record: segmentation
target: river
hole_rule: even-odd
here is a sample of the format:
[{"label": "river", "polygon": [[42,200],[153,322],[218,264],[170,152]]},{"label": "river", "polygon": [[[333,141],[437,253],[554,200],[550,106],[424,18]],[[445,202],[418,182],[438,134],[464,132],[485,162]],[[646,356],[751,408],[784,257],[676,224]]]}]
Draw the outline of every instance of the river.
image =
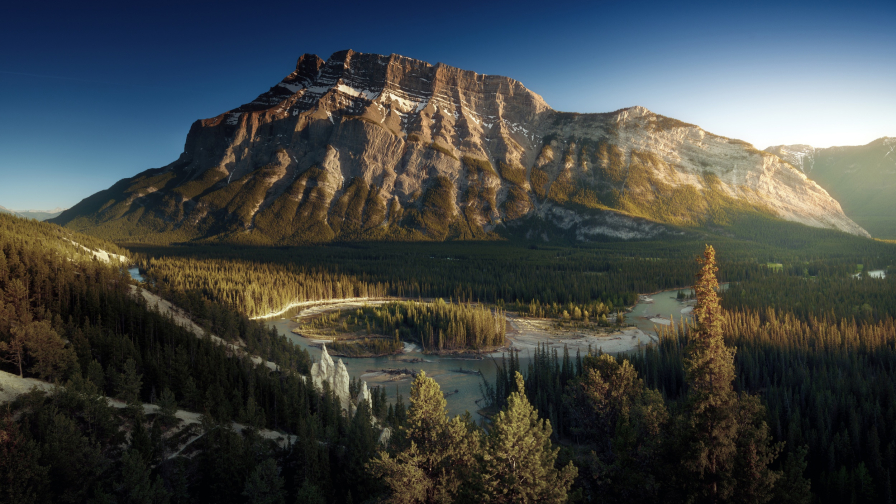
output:
[{"label": "river", "polygon": [[145,282],[144,281],[144,277],[139,273],[139,268],[137,267],[132,267],[127,269],[131,277],[141,283]]},{"label": "river", "polygon": [[[496,372],[496,363],[500,363],[501,357],[478,360],[467,360],[424,354],[412,348],[409,352],[394,356],[370,358],[342,358],[351,378],[360,378],[367,381],[368,387],[385,386],[390,402],[394,402],[398,393],[402,395],[407,406],[412,379],[390,381],[385,377],[370,372],[391,368],[405,368],[425,371],[427,375],[435,379],[446,396],[448,413],[452,416],[469,411],[475,419],[479,419],[478,411],[482,397],[480,384],[484,378],[493,384]],[[649,335],[655,335],[654,327],[668,323],[668,316],[673,315],[677,323],[680,316],[690,319],[688,306],[675,298],[679,290],[675,289],[641,297],[631,312],[627,314],[627,322],[636,326]],[[273,327],[295,344],[307,350],[315,361],[319,359],[320,351],[312,340],[296,335],[291,331],[299,324],[290,318],[273,318],[264,320],[268,326]],[[532,356],[527,352],[519,352],[520,367],[525,371]],[[143,282],[143,278],[137,268],[130,268],[129,272],[134,279]],[[482,375],[457,372],[459,368],[470,371],[478,371]],[[291,317],[301,310],[291,310],[283,315]],[[422,359],[424,362],[404,362],[413,359]],[[571,357],[575,358],[575,352],[571,351]],[[690,294],[690,290],[686,288],[685,293]]]},{"label": "river", "polygon": [[[374,375],[369,371],[392,368],[404,368],[422,370],[437,381],[446,397],[449,415],[454,416],[469,411],[477,420],[480,407],[476,402],[482,398],[480,385],[483,377],[493,384],[496,372],[496,362],[500,363],[501,357],[478,360],[464,360],[425,354],[414,350],[401,355],[371,358],[342,358],[351,377],[360,377],[368,382],[368,387],[385,386],[390,401],[394,401],[399,392],[403,397],[406,407],[412,380],[384,381],[384,377]],[[627,317],[627,321],[650,335],[655,335],[654,327],[661,324],[642,317],[660,315],[666,318],[666,324],[670,314],[674,314],[677,323],[680,316],[690,319],[689,314],[681,312],[688,307],[676,299],[678,289],[642,297]],[[299,324],[291,319],[281,318],[265,321],[268,325],[274,327],[296,345],[306,349],[315,360],[319,360],[320,350],[312,340],[296,335],[291,331]],[[532,356],[522,351],[519,355],[522,369],[526,369]],[[456,372],[459,367],[465,370],[479,371],[481,375]],[[408,363],[408,359],[423,359],[424,362]],[[571,358],[576,354],[571,350]]]}]

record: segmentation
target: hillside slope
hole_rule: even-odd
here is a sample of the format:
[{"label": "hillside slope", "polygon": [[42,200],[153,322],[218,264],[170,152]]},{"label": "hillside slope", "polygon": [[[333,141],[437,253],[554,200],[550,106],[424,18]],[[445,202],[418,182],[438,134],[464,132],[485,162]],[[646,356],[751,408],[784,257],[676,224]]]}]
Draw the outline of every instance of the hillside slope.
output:
[{"label": "hillside slope", "polygon": [[741,141],[716,136],[694,126],[635,107],[605,114],[579,114],[554,111],[539,96],[511,78],[487,75],[393,55],[361,54],[350,50],[335,53],[326,61],[308,53],[299,58],[295,71],[255,100],[220,115],[193,123],[182,155],[170,165],[139,174],[85,199],[53,222],[115,240],[162,242],[208,239],[255,243],[293,244],[346,239],[482,239],[507,230],[532,237],[548,227],[583,241],[601,237],[644,238],[675,232],[667,226],[729,225],[735,215],[756,213],[866,236],[866,231],[846,217],[832,196],[790,165]]},{"label": "hillside slope", "polygon": [[785,145],[769,147],[766,151],[773,153],[799,168],[839,201],[846,215],[865,228],[875,237],[896,240],[896,200],[893,196],[896,189],[896,138],[884,137],[863,146],[852,146],[817,149],[807,145]]},{"label": "hillside slope", "polygon": [[[46,223],[0,214],[0,417],[0,502],[31,502],[239,502],[261,466],[278,477],[280,494],[296,495],[305,478],[303,471],[312,471],[320,495],[332,495],[335,487],[362,497],[363,475],[350,469],[363,466],[373,455],[386,415],[385,389],[373,390],[367,407],[360,406],[354,417],[341,414],[341,403],[332,393],[324,394],[307,377],[312,363],[308,353],[271,328],[250,320],[232,308],[206,300],[200,292],[170,289],[147,293],[154,285],[136,287],[123,265],[106,252],[125,253],[112,244]],[[340,458],[327,458],[330,449],[339,450]],[[367,451],[352,450],[366,440]],[[287,439],[290,450],[281,450]]]}]

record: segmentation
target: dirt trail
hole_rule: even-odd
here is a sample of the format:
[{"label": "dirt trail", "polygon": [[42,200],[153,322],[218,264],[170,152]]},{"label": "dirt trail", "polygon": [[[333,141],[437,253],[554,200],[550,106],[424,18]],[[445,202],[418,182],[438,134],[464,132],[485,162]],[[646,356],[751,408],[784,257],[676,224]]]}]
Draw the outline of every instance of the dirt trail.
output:
[{"label": "dirt trail", "polygon": [[[154,306],[163,314],[171,315],[178,324],[186,328],[195,335],[200,338],[207,337],[215,343],[226,347],[237,355],[248,355],[243,347],[242,342],[238,344],[230,343],[217,336],[207,333],[187,316],[186,312],[147,290],[137,286],[131,286],[132,293],[141,295],[146,301],[149,306]],[[258,356],[251,355],[250,357],[253,363],[258,364],[262,363],[271,370],[279,370],[279,368],[275,363],[265,360]]]},{"label": "dirt trail", "polygon": [[[177,410],[175,417],[180,420],[179,424],[165,435],[170,437],[192,425],[201,425],[201,413],[182,410]],[[275,441],[281,448],[286,446],[291,442],[295,442],[297,436],[283,433],[267,429],[260,429],[258,432],[262,438]],[[176,451],[168,456],[169,459],[176,457],[188,446],[200,438],[205,433],[199,432],[184,443],[179,445]],[[143,409],[145,414],[149,415],[158,413],[160,408],[156,405],[143,403]],[[112,398],[107,398],[109,405],[115,408],[121,409],[127,407],[126,403],[120,400]],[[236,433],[241,433],[248,427],[244,425],[236,422],[231,422],[231,427]]]},{"label": "dirt trail", "polygon": [[120,263],[125,263],[129,261],[127,257],[108,252],[102,249],[94,250],[84,246],[74,241],[64,238],[65,240],[78,246],[90,253],[95,257],[100,260],[106,263],[110,263],[114,259]]},{"label": "dirt trail", "polygon": [[35,388],[42,390],[49,391],[53,390],[55,386],[49,383],[33,378],[21,378],[17,375],[0,371],[0,404],[10,402],[20,395],[28,392]]},{"label": "dirt trail", "polygon": [[[55,390],[58,386],[33,378],[21,378],[16,375],[2,371],[0,371],[0,404],[11,402],[21,395],[36,389],[51,392]],[[180,421],[177,427],[166,433],[165,437],[170,437],[191,426],[201,424],[201,414],[184,410],[178,410],[175,415]],[[275,441],[281,447],[285,447],[289,443],[295,441],[296,436],[290,435],[267,429],[263,429],[258,432],[263,438]],[[168,458],[176,457],[188,446],[201,437],[204,434],[200,431],[178,447]],[[150,415],[157,414],[160,408],[156,405],[143,403],[144,414]],[[126,403],[114,398],[106,397],[108,404],[114,408],[121,409],[126,407]],[[236,433],[241,433],[247,426],[232,421],[231,426]]]}]

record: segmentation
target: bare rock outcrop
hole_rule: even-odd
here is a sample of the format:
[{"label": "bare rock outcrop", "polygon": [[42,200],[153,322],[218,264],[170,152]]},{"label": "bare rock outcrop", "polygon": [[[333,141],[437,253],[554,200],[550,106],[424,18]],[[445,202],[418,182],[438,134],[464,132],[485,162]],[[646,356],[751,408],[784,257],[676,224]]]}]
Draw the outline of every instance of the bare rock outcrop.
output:
[{"label": "bare rock outcrop", "polygon": [[192,125],[181,158],[168,166],[140,174],[86,199],[54,220],[58,223],[102,235],[106,230],[138,240],[159,232],[196,239],[210,238],[257,243],[305,243],[343,239],[388,238],[391,232],[423,239],[482,238],[501,230],[541,229],[544,222],[583,242],[602,236],[640,238],[675,233],[668,226],[728,225],[733,215],[750,212],[866,236],[865,230],[845,216],[837,201],[790,164],[747,143],[714,135],[698,127],[636,107],[603,114],[580,114],[555,111],[539,96],[512,78],[487,75],[395,55],[364,54],[348,50],[335,53],[326,60],[305,53],[292,73],[250,102]]},{"label": "bare rock outcrop", "polygon": [[805,144],[769,146],[766,151],[776,155],[804,173],[837,200],[845,214],[877,238],[896,239],[896,224],[891,217],[896,214],[896,200],[891,196],[896,188],[896,138],[883,137],[861,146],[841,146],[817,148]]},{"label": "bare rock outcrop", "polygon": [[312,363],[311,374],[312,383],[317,387],[323,389],[325,381],[330,387],[338,398],[342,407],[345,411],[349,411],[351,406],[351,400],[349,392],[350,377],[344,364],[340,358],[335,364],[326,349],[326,345],[322,345],[321,356],[319,362]]},{"label": "bare rock outcrop", "polygon": [[382,431],[378,440],[379,444],[386,446],[388,446],[392,433],[392,429],[389,427],[385,427]]},{"label": "bare rock outcrop", "polygon": [[358,394],[357,403],[359,405],[364,401],[368,402],[368,406],[372,412],[373,405],[372,398],[369,389],[368,389],[366,381],[362,381],[361,389]]},{"label": "bare rock outcrop", "polygon": [[350,378],[342,359],[339,359],[336,364],[334,377],[333,378],[333,388],[335,393],[340,400],[343,408],[348,411],[351,407],[350,386]]}]

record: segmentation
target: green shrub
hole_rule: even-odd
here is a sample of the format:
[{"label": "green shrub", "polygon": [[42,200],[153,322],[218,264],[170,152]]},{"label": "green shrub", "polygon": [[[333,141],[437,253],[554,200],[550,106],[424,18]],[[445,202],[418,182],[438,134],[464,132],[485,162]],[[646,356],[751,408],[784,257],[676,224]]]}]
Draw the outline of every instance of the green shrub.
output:
[{"label": "green shrub", "polygon": [[507,198],[502,205],[506,220],[515,220],[524,216],[528,210],[529,204],[529,200],[528,193],[519,186],[514,185],[510,187]]},{"label": "green shrub", "polygon": [[498,161],[498,167],[501,177],[505,180],[517,186],[525,186],[525,176],[526,170],[522,166],[505,163],[502,161]]},{"label": "green shrub", "polygon": [[530,182],[532,190],[539,198],[544,199],[546,196],[546,187],[548,183],[548,177],[547,173],[539,168],[533,167],[530,174]]},{"label": "green shrub", "polygon": [[498,177],[498,175],[491,163],[487,160],[464,155],[461,160],[471,169],[475,170],[478,174],[487,173]]},{"label": "green shrub", "polygon": [[439,152],[456,160],[458,160],[457,156],[454,154],[453,150],[436,142],[432,142],[430,145],[430,148]]}]

